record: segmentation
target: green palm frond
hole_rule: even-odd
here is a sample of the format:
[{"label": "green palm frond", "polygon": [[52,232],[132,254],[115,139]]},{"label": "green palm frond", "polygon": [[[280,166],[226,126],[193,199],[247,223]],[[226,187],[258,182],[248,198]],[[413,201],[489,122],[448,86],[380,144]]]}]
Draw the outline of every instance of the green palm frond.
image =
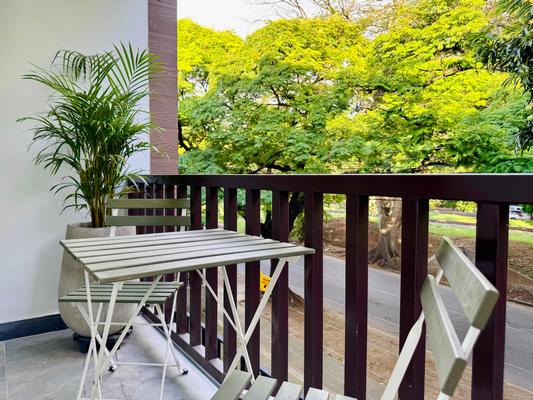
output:
[{"label": "green palm frond", "polygon": [[152,125],[148,114],[140,108],[140,102],[149,95],[149,82],[160,70],[160,65],[154,56],[146,50],[137,49],[121,43],[111,51],[94,55],[87,55],[71,50],[61,50],[55,55],[50,71],[39,67],[22,77],[36,82],[51,89],[50,109],[44,113],[19,119],[33,123],[33,143],[40,143],[41,147],[34,158],[36,165],[41,165],[55,175],[64,169],[73,171],[50,190],[56,194],[65,193],[65,208],[86,209],[90,211],[93,227],[103,226],[107,200],[126,193],[130,180],[139,178],[139,171],[129,171],[128,160],[134,153],[151,148],[147,138]]}]

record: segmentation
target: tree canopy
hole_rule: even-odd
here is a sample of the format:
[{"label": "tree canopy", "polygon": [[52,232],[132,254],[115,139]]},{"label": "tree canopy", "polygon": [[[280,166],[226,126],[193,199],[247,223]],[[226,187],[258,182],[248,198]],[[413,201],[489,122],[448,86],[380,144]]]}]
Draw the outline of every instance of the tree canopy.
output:
[{"label": "tree canopy", "polygon": [[209,170],[221,170],[238,173],[281,172],[327,172],[339,167],[343,161],[360,153],[364,144],[360,138],[346,137],[342,131],[328,129],[328,123],[348,109],[366,73],[366,53],[370,48],[370,43],[363,35],[359,26],[337,17],[324,19],[304,19],[275,21],[250,35],[239,48],[212,63],[208,92],[203,96],[192,96],[183,98],[180,105],[180,116],[190,123],[190,130],[201,133],[203,145],[188,152],[182,159],[182,167],[189,171],[196,171],[210,164]]},{"label": "tree canopy", "polygon": [[367,20],[343,17],[340,13],[312,18],[281,19],[269,23],[243,40],[229,32],[217,32],[186,20],[179,20],[180,44],[179,68],[181,141],[186,152],[181,156],[180,167],[182,172],[278,173],[321,172],[422,172],[457,168],[478,170],[493,164],[499,156],[512,157],[515,150],[512,138],[526,126],[528,97],[520,89],[507,84],[509,74],[487,68],[476,56],[475,44],[469,38],[486,30],[494,16],[482,0],[415,0],[389,4],[387,27],[377,35],[369,33]]}]

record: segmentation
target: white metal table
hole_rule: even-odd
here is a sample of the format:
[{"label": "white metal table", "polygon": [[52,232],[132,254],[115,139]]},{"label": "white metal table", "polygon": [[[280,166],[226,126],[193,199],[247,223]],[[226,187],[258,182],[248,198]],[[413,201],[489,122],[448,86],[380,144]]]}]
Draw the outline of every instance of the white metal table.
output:
[{"label": "white metal table", "polygon": [[[84,268],[89,319],[94,322],[91,327],[91,341],[106,343],[111,323],[111,319],[118,294],[126,281],[141,278],[154,277],[148,289],[138,304],[136,311],[126,325],[114,346],[109,352],[105,345],[97,352],[91,398],[101,399],[101,375],[121,344],[136,316],[145,304],[163,275],[174,273],[197,272],[205,285],[219,305],[223,304],[216,293],[205,278],[205,268],[223,267],[223,277],[224,287],[228,294],[230,310],[221,309],[238,335],[238,350],[228,372],[234,371],[241,357],[244,357],[248,370],[252,370],[247,344],[251,337],[285,265],[305,255],[314,253],[313,249],[277,241],[221,229],[202,230],[116,237],[66,240],[60,241],[63,246]],[[271,280],[247,329],[245,331],[238,314],[227,272],[225,266],[248,262],[278,259],[277,265],[273,273]],[[113,285],[102,336],[94,328],[100,321],[94,318],[92,307],[90,276],[100,284],[108,283]]]}]

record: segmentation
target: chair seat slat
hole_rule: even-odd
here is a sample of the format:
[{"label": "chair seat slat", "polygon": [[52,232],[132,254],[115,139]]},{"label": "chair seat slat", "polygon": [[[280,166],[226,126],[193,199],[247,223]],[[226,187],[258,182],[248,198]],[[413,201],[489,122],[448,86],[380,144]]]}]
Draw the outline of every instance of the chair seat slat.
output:
[{"label": "chair seat slat", "polygon": [[299,400],[301,391],[303,386],[287,382],[283,382],[274,400]]},{"label": "chair seat slat", "polygon": [[327,391],[321,390],[314,388],[309,388],[308,392],[305,398],[305,400],[328,400],[329,396],[329,394]]},{"label": "chair seat slat", "polygon": [[[144,297],[152,283],[137,282],[125,284],[122,289],[118,291],[117,298],[117,303],[138,303]],[[147,301],[148,304],[162,304],[178,290],[182,286],[182,282],[163,282],[157,284],[154,288]],[[91,286],[91,296],[92,302],[99,303],[107,303],[110,301],[113,285],[102,285],[96,284]],[[83,303],[87,303],[86,288],[83,287],[60,297],[59,302]]]},{"label": "chair seat slat", "polygon": [[242,400],[268,400],[272,392],[274,391],[277,381],[274,379],[262,376],[259,376],[254,382],[248,392],[243,396]]},{"label": "chair seat slat", "polygon": [[232,373],[217,392],[210,400],[237,400],[245,388],[251,380],[251,374],[238,370],[232,371]]}]

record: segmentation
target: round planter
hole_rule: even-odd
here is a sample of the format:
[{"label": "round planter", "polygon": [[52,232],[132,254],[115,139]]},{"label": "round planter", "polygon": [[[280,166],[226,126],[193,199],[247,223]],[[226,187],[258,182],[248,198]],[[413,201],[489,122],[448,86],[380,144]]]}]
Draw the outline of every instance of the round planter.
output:
[{"label": "round planter", "polygon": [[[70,292],[85,286],[85,280],[82,265],[64,250],[62,261],[58,292],[58,296],[61,297]],[[76,333],[82,336],[90,337],[90,329],[80,313],[77,307],[67,303],[58,303],[60,315],[67,326]],[[110,236],[110,227],[98,228],[93,228],[86,223],[67,224],[66,239],[76,239],[100,237],[106,237]],[[131,304],[116,304],[113,316],[113,322],[127,322],[135,310],[135,305]],[[136,231],[135,227],[116,227],[115,236],[131,235],[135,235]],[[111,335],[121,330],[124,325],[112,325],[109,334]],[[107,313],[107,305],[103,305],[101,320],[104,319]],[[97,310],[97,305],[93,305],[93,313],[96,314]],[[99,332],[103,331],[103,326],[99,326]]]}]

